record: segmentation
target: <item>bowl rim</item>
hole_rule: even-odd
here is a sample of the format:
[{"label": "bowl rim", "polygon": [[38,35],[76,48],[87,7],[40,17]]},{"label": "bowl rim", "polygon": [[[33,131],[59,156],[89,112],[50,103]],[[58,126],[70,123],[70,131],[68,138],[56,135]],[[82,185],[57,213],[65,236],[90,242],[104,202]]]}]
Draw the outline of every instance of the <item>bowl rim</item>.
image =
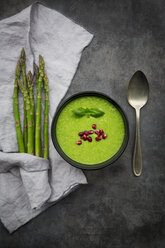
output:
[{"label": "bowl rim", "polygon": [[[117,102],[107,95],[101,92],[95,91],[81,91],[83,92],[76,93],[65,99],[63,98],[58,105],[52,120],[51,127],[51,138],[54,146],[56,150],[63,159],[74,167],[85,170],[95,170],[104,168],[112,164],[122,155],[126,148],[128,143],[129,137],[129,126],[127,117],[125,113],[121,107]],[[67,156],[60,146],[57,139],[56,132],[56,127],[58,118],[61,112],[68,103],[75,99],[84,96],[92,96],[101,97],[105,99],[111,103],[117,108],[121,115],[124,123],[125,134],[123,140],[123,141],[118,151],[111,157],[109,159],[97,164],[84,164],[76,161]]]}]

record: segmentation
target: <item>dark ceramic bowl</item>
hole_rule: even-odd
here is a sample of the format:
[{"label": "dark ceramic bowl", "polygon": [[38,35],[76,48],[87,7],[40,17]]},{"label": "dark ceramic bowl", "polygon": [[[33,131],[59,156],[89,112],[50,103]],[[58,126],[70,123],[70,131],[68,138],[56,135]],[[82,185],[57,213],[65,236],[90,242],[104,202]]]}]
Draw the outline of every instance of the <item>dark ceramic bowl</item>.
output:
[{"label": "dark ceramic bowl", "polygon": [[[111,164],[119,158],[124,151],[127,145],[129,136],[129,131],[128,122],[126,117],[122,109],[116,102],[106,95],[102,93],[90,91],[86,91],[88,92],[83,92],[76,94],[73,95],[67,99],[61,102],[57,108],[56,112],[53,119],[51,127],[51,135],[54,146],[63,159],[72,165],[78,168],[90,170],[96,169],[100,169],[105,167]],[[125,131],[123,142],[120,148],[114,156],[103,162],[96,164],[89,164],[91,165],[81,163],[71,159],[71,158],[67,156],[61,148],[58,142],[56,135],[56,126],[58,118],[61,112],[66,105],[73,100],[83,96],[93,96],[100,97],[108,101],[116,107],[120,113],[123,119]]]}]

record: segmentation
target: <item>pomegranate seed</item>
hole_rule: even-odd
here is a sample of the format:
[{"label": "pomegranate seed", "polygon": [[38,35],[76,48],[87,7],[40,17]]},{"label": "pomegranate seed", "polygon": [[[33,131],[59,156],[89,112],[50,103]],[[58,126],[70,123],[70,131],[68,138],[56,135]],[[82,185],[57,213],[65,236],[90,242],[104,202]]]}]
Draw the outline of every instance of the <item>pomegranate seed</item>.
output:
[{"label": "pomegranate seed", "polygon": [[101,135],[98,129],[97,131],[96,129],[95,134],[97,134],[99,137]]},{"label": "pomegranate seed", "polygon": [[83,138],[84,141],[87,140],[87,137],[84,133]]},{"label": "pomegranate seed", "polygon": [[102,136],[103,139],[106,139],[107,137],[106,133],[105,135],[104,133]]},{"label": "pomegranate seed", "polygon": [[88,131],[85,131],[84,133],[87,137],[89,133],[88,132]]},{"label": "pomegranate seed", "polygon": [[89,134],[93,134],[95,132],[93,130],[89,130],[88,133]]},{"label": "pomegranate seed", "polygon": [[80,139],[78,142],[77,140],[77,145],[81,145],[82,143],[82,141]]},{"label": "pomegranate seed", "polygon": [[99,131],[99,132],[101,135],[105,133],[104,132],[101,128]]},{"label": "pomegranate seed", "polygon": [[83,136],[84,134],[84,132],[79,132],[78,134],[79,136]]},{"label": "pomegranate seed", "polygon": [[93,124],[92,127],[94,129],[98,128],[97,127],[96,124]]},{"label": "pomegranate seed", "polygon": [[92,142],[92,137],[88,137],[88,141],[91,142]]},{"label": "pomegranate seed", "polygon": [[97,140],[95,141],[100,141],[101,139],[100,135],[99,137],[98,135],[95,139]]}]

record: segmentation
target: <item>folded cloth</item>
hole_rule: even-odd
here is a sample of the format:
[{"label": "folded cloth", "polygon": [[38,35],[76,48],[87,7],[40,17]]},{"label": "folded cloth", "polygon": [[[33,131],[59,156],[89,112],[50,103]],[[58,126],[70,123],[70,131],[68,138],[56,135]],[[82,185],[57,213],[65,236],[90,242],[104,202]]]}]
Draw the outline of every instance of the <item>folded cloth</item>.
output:
[{"label": "folded cloth", "polygon": [[[85,177],[81,170],[75,168],[66,163],[58,154],[54,148],[51,139],[49,134],[49,160],[22,153],[18,153],[18,147],[14,122],[13,107],[13,98],[12,100],[14,81],[14,75],[17,61],[22,47],[24,47],[27,57],[27,71],[33,68],[33,59],[37,64],[39,53],[43,56],[45,61],[47,74],[49,79],[50,97],[49,126],[49,133],[50,135],[50,127],[55,110],[60,101],[64,96],[76,71],[83,50],[90,42],[93,36],[83,28],[56,11],[48,8],[36,2],[16,15],[0,21],[0,119],[0,214],[0,218],[3,223],[10,233],[33,218],[37,215],[73,190],[80,184],[86,184],[87,182]],[[20,115],[23,116],[23,103],[20,94]]]}]

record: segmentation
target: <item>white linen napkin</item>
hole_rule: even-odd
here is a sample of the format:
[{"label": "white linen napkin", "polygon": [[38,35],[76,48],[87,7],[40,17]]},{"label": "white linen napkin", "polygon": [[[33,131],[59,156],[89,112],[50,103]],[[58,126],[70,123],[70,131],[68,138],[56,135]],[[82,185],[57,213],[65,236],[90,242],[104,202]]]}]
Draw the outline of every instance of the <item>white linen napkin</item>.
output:
[{"label": "white linen napkin", "polygon": [[[3,223],[10,233],[33,218],[41,212],[74,189],[80,184],[86,184],[87,182],[85,177],[81,170],[75,168],[66,163],[58,154],[55,150],[49,134],[49,161],[45,159],[26,154],[17,153],[18,149],[14,122],[13,107],[13,99],[12,99],[14,83],[14,75],[17,61],[22,47],[24,47],[27,57],[27,70],[32,70],[33,60],[37,63],[39,54],[43,55],[45,62],[47,75],[49,79],[50,97],[49,130],[50,131],[51,122],[57,106],[65,94],[76,71],[83,50],[90,42],[93,36],[83,28],[56,11],[48,8],[36,2],[16,15],[0,21],[0,152],[0,218]],[[20,115],[23,116],[23,103],[21,98],[20,103]]]}]

